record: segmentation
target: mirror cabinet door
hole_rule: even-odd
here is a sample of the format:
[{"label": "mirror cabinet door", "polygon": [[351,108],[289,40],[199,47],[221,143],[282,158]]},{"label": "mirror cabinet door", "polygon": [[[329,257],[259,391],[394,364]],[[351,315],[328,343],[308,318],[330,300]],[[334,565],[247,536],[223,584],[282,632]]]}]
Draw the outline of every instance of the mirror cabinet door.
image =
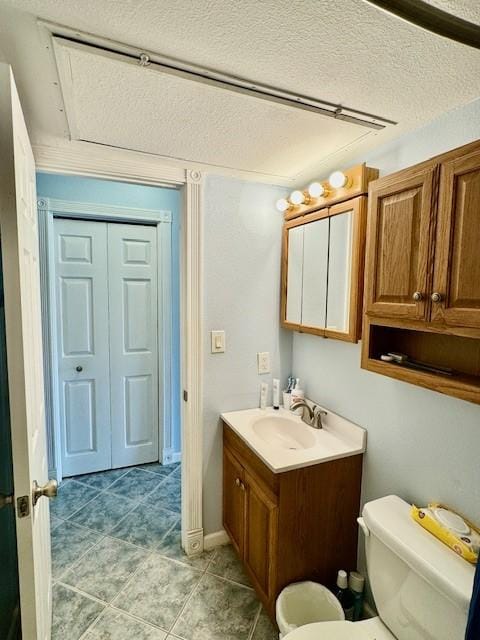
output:
[{"label": "mirror cabinet door", "polygon": [[329,245],[329,217],[318,220],[304,225],[303,286],[302,307],[302,326],[323,329],[326,325],[327,276]]},{"label": "mirror cabinet door", "polygon": [[285,320],[289,323],[300,325],[302,321],[302,296],[303,262],[304,228],[302,225],[288,229],[288,236],[287,269],[287,292]]},{"label": "mirror cabinet door", "polygon": [[326,309],[326,329],[347,333],[349,329],[351,268],[353,231],[353,211],[348,211],[330,217],[329,257],[328,264],[328,289]]}]

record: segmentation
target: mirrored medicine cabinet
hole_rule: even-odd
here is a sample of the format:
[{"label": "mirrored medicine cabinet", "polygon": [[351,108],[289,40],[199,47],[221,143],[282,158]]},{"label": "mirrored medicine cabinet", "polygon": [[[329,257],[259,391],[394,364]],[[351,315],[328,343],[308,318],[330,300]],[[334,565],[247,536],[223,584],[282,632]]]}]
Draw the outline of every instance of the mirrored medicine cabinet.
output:
[{"label": "mirrored medicine cabinet", "polygon": [[360,336],[362,295],[363,289],[363,266],[366,210],[366,196],[358,197],[314,212],[285,223],[283,235],[282,318],[282,324],[285,328],[326,337],[356,342]]}]

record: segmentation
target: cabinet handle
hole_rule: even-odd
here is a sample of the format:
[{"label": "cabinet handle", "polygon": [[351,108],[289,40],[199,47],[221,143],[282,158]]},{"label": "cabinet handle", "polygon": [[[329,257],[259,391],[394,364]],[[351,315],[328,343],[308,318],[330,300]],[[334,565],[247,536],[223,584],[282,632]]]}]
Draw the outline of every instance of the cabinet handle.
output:
[{"label": "cabinet handle", "polygon": [[438,303],[442,301],[443,300],[443,296],[442,294],[438,292],[434,292],[431,296],[431,300],[435,303]]},{"label": "cabinet handle", "polygon": [[413,300],[416,302],[422,301],[424,297],[422,292],[418,291],[417,291],[413,293]]},{"label": "cabinet handle", "polygon": [[236,486],[239,487],[241,486],[241,482],[239,478],[237,477],[235,481]]},{"label": "cabinet handle", "polygon": [[243,482],[240,482],[240,487],[242,491],[245,491],[245,486]]}]

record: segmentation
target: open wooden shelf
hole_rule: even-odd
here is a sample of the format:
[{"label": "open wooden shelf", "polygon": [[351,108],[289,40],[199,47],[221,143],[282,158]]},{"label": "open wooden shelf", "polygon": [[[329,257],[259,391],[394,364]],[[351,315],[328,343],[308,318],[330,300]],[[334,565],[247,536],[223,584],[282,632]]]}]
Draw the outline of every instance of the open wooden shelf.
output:
[{"label": "open wooden shelf", "polygon": [[[362,367],[368,370],[424,387],[449,395],[480,404],[480,340],[474,338],[394,327],[377,324],[367,320],[365,329],[368,333],[368,338],[365,342],[362,354]],[[411,359],[435,366],[448,367],[454,370],[452,375],[423,371],[399,364],[381,361],[380,356],[389,352],[397,352],[404,353]]]}]

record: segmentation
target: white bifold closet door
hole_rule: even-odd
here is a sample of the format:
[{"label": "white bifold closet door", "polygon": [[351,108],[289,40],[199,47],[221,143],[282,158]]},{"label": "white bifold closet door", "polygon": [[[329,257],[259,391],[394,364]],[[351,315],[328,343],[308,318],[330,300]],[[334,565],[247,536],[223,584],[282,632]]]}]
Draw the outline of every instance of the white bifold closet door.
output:
[{"label": "white bifold closet door", "polygon": [[54,222],[59,390],[59,411],[63,476],[68,476],[158,460],[157,266],[156,227],[56,218]]}]

